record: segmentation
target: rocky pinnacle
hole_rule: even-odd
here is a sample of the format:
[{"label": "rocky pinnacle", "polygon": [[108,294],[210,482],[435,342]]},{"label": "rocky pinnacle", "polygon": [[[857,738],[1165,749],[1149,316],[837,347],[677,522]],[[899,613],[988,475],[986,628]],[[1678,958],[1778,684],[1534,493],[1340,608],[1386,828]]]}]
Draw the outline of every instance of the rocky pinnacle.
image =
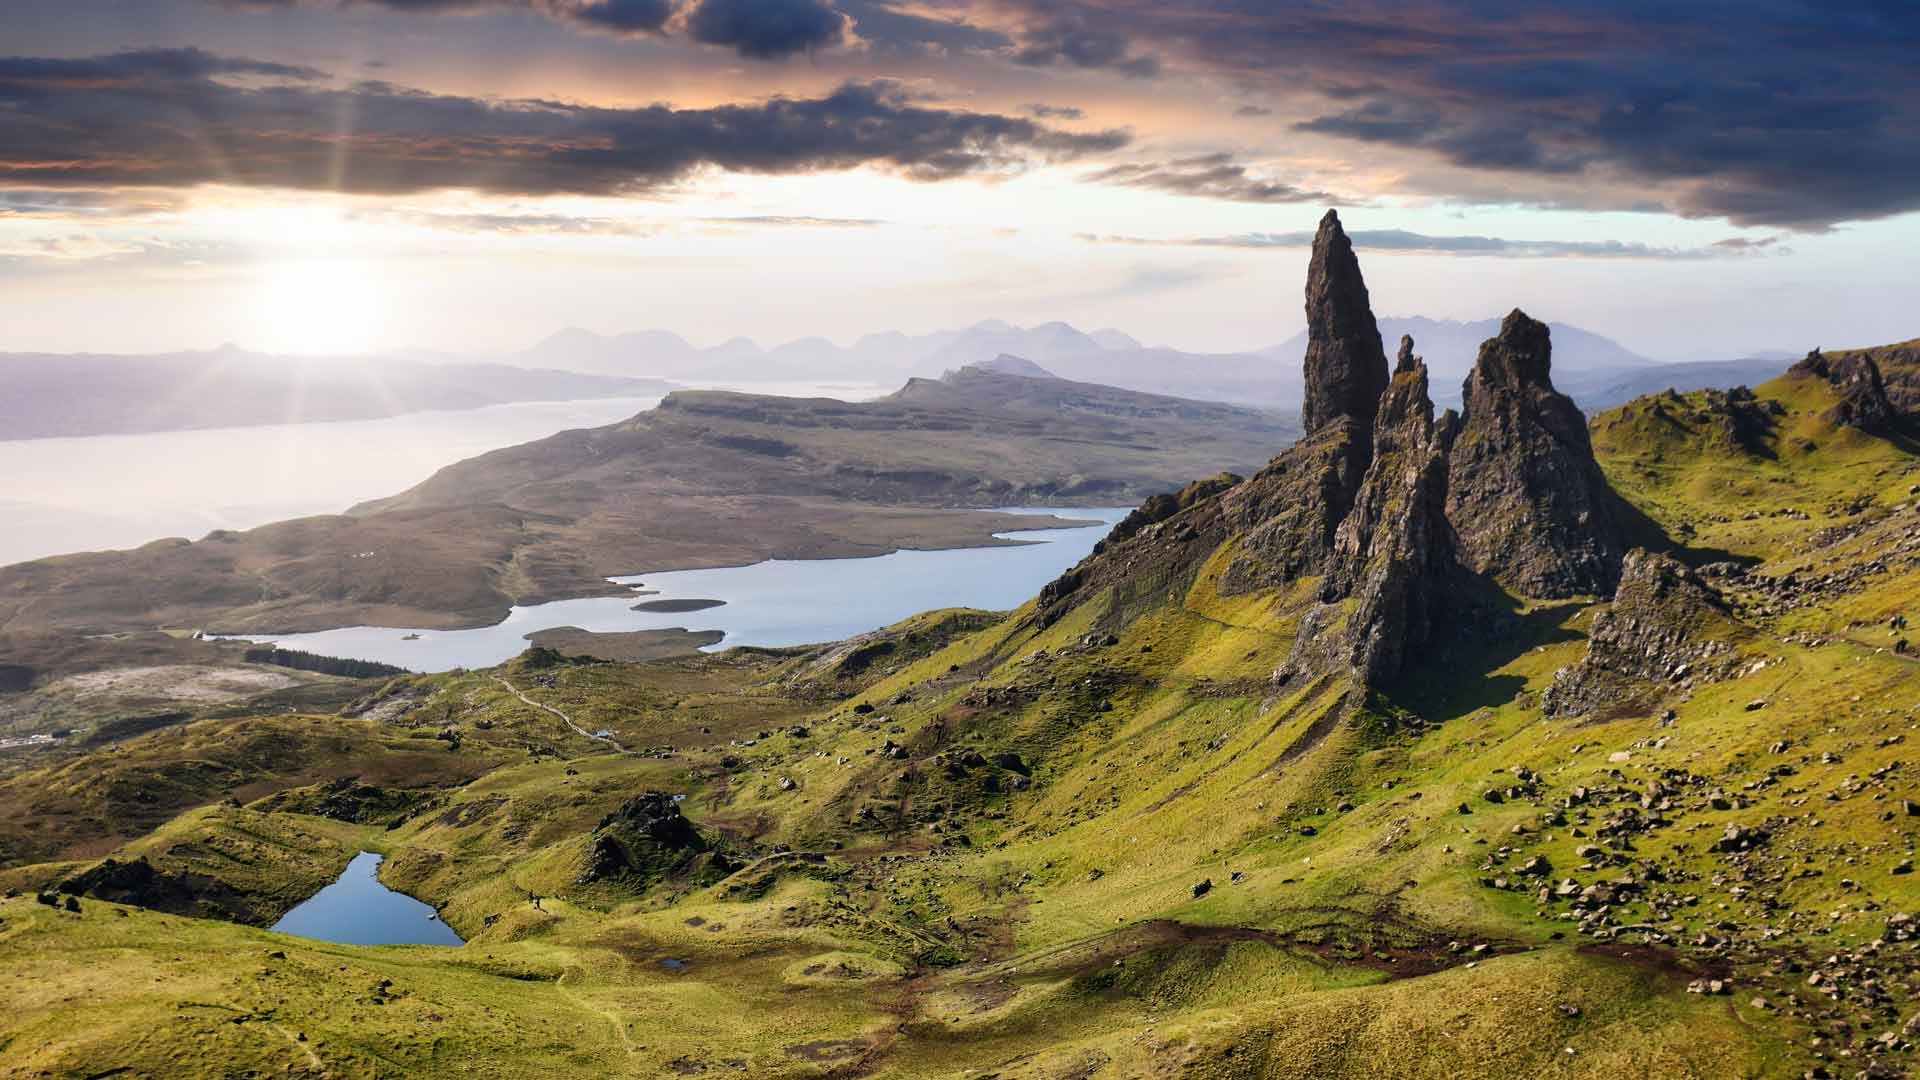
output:
[{"label": "rocky pinnacle", "polygon": [[1354,419],[1364,441],[1368,436],[1388,379],[1388,365],[1359,264],[1335,210],[1329,210],[1320,222],[1313,246],[1305,293],[1308,340],[1304,363],[1305,392],[1302,417],[1307,434],[1343,416]]},{"label": "rocky pinnacle", "polygon": [[1555,598],[1576,595],[1612,595],[1626,548],[1619,502],[1593,456],[1585,418],[1573,401],[1555,390],[1550,380],[1551,346],[1548,326],[1516,310],[1505,317],[1498,336],[1485,342],[1463,389],[1464,419],[1451,454],[1446,513],[1456,531],[1459,556],[1469,569],[1492,577],[1517,594]]}]

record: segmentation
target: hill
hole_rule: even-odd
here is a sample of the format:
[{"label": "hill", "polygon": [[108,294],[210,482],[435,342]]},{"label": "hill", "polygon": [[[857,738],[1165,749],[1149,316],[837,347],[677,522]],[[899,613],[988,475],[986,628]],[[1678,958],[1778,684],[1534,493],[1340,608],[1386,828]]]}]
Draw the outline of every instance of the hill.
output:
[{"label": "hill", "polygon": [[1247,408],[1162,398],[1087,384],[965,371],[948,381],[916,380],[888,398],[861,403],[677,390],[654,409],[608,427],[567,432],[451,465],[408,491],[334,515],[291,520],[243,532],[216,532],[198,541],[162,540],[131,551],[64,556],[0,568],[0,630],[206,628],[228,631],[292,631],[358,624],[435,627],[491,624],[514,603],[613,594],[608,575],[756,562],[767,558],[872,555],[904,547],[953,547],[996,543],[991,534],[1031,520],[959,509],[1023,504],[1122,505],[1220,466],[1256,469],[1298,429],[1288,420]]},{"label": "hill", "polygon": [[[815,337],[768,349],[742,338],[705,350],[661,330],[603,337],[574,327],[508,358],[519,364],[612,374],[640,375],[683,380],[874,380],[931,376],[1009,355],[1024,359],[1059,377],[1165,395],[1296,409],[1303,398],[1297,373],[1306,345],[1305,332],[1277,346],[1244,352],[1204,354],[1146,345],[1115,329],[1087,334],[1062,321],[1023,327],[990,319],[966,328],[916,336],[893,332],[866,335],[845,348]],[[1497,330],[1499,319],[1464,322],[1415,318],[1378,320],[1379,330],[1387,341],[1409,333],[1422,342],[1436,376],[1436,396],[1445,403],[1457,402],[1457,385],[1470,369],[1477,344]],[[1662,367],[1602,336],[1570,326],[1555,326],[1563,373],[1597,390],[1641,368]]]},{"label": "hill", "polygon": [[672,388],[661,380],[519,367],[496,363],[433,363],[397,357],[320,358],[265,355],[228,347],[217,350],[140,356],[102,355],[0,354],[0,377],[9,391],[0,401],[0,439],[32,439],[380,418],[425,410],[468,409],[513,402],[656,396]]},{"label": "hill", "polygon": [[[1090,556],[1014,613],[934,612],[844,643],[608,665],[534,651],[497,670],[399,678],[339,713],[216,719],[137,736],[109,755],[47,750],[0,775],[0,805],[41,810],[0,814],[1,884],[52,893],[0,900],[0,1039],[22,1071],[377,1073],[1000,1077],[1890,1077],[1910,1072],[1920,1003],[1913,772],[1917,664],[1894,619],[1920,602],[1920,446],[1872,355],[1816,352],[1758,388],[1646,397],[1587,421],[1554,383],[1554,334],[1516,310],[1479,346],[1457,411],[1435,411],[1414,340],[1386,355],[1353,248],[1329,213],[1308,267],[1307,432],[1265,467],[1151,497]],[[362,849],[384,853],[383,881],[429,901],[469,942],[457,949],[355,947],[291,939],[257,929]]]}]

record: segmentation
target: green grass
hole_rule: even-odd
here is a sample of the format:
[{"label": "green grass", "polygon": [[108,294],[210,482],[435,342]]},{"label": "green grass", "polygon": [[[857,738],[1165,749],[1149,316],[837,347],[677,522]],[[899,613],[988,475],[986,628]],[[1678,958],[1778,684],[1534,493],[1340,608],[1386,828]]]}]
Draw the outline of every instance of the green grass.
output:
[{"label": "green grass", "polygon": [[[456,950],[346,948],[87,901],[78,917],[18,897],[0,904],[1,1059],[21,1074],[84,1073],[102,1060],[161,1075],[192,1059],[224,1070],[338,1075],[709,1075],[934,1077],[1801,1076],[1820,1037],[1829,1068],[1861,1067],[1870,1038],[1905,1021],[1920,968],[1906,945],[1878,950],[1887,1002],[1827,1001],[1806,987],[1806,966],[1878,939],[1891,912],[1920,910],[1920,878],[1894,872],[1920,827],[1905,811],[1920,684],[1877,625],[1895,610],[1920,611],[1920,564],[1897,554],[1913,529],[1911,448],[1825,426],[1822,390],[1784,381],[1761,388],[1782,410],[1763,453],[1720,440],[1703,394],[1656,415],[1645,398],[1594,421],[1603,465],[1624,493],[1705,561],[1724,551],[1758,561],[1754,579],[1886,568],[1791,608],[1755,585],[1731,588],[1742,623],[1702,622],[1697,632],[1738,634],[1743,665],[1726,681],[1656,687],[1600,719],[1547,719],[1538,700],[1558,670],[1581,659],[1598,604],[1515,602],[1503,635],[1441,635],[1403,681],[1350,712],[1343,678],[1274,685],[1316,584],[1226,598],[1215,585],[1237,542],[1217,550],[1186,591],[1128,615],[1097,594],[1042,631],[1027,618],[937,611],[840,648],[733,652],[642,664],[571,664],[418,678],[413,710],[379,722],[303,715],[153,733],[53,770],[15,773],[0,792],[127,790],[120,781],[215,759],[281,796],[236,810],[206,791],[134,824],[121,851],[173,867],[225,858],[221,879],[274,905],[298,898],[361,847],[386,853],[385,881],[433,902],[470,943]],[[650,789],[682,794],[688,818],[744,869],[716,883],[689,867],[646,889],[577,883],[593,827],[626,799]],[[418,780],[398,826],[316,819],[314,784],[353,768],[377,768],[380,787]],[[1645,885],[1610,908],[1620,930],[1585,935],[1567,903],[1512,884],[1533,855],[1582,887],[1633,872]],[[672,747],[668,756],[618,755],[515,696],[498,679],[634,747]],[[295,769],[231,752],[266,732],[313,758]],[[1751,857],[1713,850],[1733,823],[1771,833]],[[68,843],[63,864],[9,869],[7,883],[63,875],[92,853]],[[1607,822],[1630,808],[1667,823],[1607,844]],[[1727,997],[1685,992],[1706,973],[1732,981]]]}]

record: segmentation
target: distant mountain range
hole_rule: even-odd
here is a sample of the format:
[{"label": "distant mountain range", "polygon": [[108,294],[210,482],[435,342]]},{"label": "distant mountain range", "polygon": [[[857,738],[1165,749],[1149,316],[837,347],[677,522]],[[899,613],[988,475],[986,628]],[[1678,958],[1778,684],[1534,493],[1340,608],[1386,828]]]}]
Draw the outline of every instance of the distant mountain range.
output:
[{"label": "distant mountain range", "polygon": [[499,362],[436,362],[389,356],[322,358],[261,354],[230,346],[212,350],[146,355],[0,353],[0,440],[138,433],[305,422],[375,419],[426,410],[468,409],[513,402],[659,396],[672,386],[647,378],[528,368]]},{"label": "distant mountain range", "polygon": [[[1054,377],[1146,393],[1291,410],[1299,407],[1305,331],[1277,345],[1247,352],[1193,353],[1144,343],[1115,328],[1085,332],[1057,320],[1025,328],[991,319],[965,328],[920,335],[891,332],[867,334],[847,347],[813,336],[766,349],[743,337],[703,349],[668,331],[650,330],[606,336],[571,327],[519,352],[473,357],[417,351],[358,357],[324,358],[257,353],[235,347],[148,355],[0,353],[0,440],[380,418],[429,409],[467,409],[512,402],[662,395],[676,384],[850,382],[890,385],[977,365],[1001,365],[1008,373],[1033,375],[1013,365],[1024,361]],[[1554,383],[1590,412],[1669,387],[1682,390],[1758,383],[1786,369],[1791,353],[1712,362],[1659,363],[1578,326],[1552,326]],[[1498,333],[1498,319],[1462,322],[1413,317],[1378,320],[1388,353],[1409,333],[1433,374],[1433,398],[1442,406],[1459,404],[1459,386],[1482,342]]]},{"label": "distant mountain range", "polygon": [[[572,327],[503,360],[516,364],[602,374],[652,377],[691,382],[852,380],[885,383],[903,378],[926,377],[1007,357],[1030,361],[1057,377],[1153,393],[1291,409],[1299,406],[1305,331],[1277,345],[1246,352],[1195,353],[1148,345],[1111,327],[1087,333],[1060,321],[1023,328],[995,319],[964,328],[921,335],[888,332],[865,335],[847,347],[813,336],[766,349],[743,337],[703,349],[670,332],[655,330],[604,336]],[[1599,334],[1565,324],[1553,326],[1555,382],[1588,409],[1603,408],[1645,392],[1673,386],[1682,390],[1763,380],[1785,368],[1786,360],[1731,361],[1718,364],[1664,364],[1636,353]],[[1482,342],[1499,332],[1498,318],[1466,322],[1413,317],[1379,319],[1379,327],[1390,354],[1403,334],[1410,334],[1433,374],[1437,402],[1457,405],[1460,385]]]}]

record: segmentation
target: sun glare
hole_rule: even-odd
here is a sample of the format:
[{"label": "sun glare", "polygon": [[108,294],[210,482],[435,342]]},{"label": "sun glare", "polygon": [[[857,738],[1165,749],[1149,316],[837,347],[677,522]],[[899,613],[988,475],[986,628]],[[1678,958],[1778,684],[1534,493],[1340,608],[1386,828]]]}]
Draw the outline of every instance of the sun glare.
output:
[{"label": "sun glare", "polygon": [[258,278],[248,344],[272,352],[304,354],[345,354],[369,351],[379,344],[384,308],[375,272],[365,263],[341,259],[316,259],[274,264],[263,269]]}]

